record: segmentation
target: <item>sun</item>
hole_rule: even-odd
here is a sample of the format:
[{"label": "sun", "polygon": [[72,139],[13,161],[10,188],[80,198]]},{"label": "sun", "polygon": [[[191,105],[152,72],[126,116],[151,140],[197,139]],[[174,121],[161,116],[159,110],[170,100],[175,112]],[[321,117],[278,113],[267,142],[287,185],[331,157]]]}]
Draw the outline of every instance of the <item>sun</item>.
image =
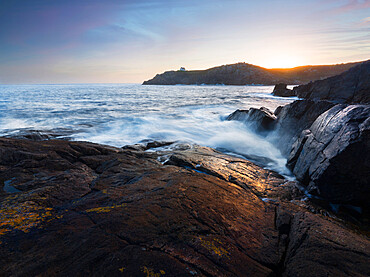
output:
[{"label": "sun", "polygon": [[303,60],[299,58],[291,56],[285,56],[281,57],[276,57],[268,61],[264,64],[264,67],[269,68],[291,68],[304,65],[303,62]]}]

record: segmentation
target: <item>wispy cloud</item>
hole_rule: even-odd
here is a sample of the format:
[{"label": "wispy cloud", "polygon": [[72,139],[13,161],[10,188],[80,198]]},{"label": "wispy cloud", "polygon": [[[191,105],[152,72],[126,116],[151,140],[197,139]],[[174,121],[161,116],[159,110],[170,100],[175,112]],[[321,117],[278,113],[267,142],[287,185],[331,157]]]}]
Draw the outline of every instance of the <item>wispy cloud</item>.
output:
[{"label": "wispy cloud", "polygon": [[370,25],[370,17],[366,17],[368,18],[365,18],[358,23],[357,25],[360,26],[366,26]]},{"label": "wispy cloud", "polygon": [[[348,0],[344,2],[346,3],[340,4],[342,5],[337,6],[331,10],[331,13],[334,14],[339,14],[357,10],[367,9],[370,8],[370,0]],[[330,1],[330,0],[326,2],[329,2],[334,3],[339,1]]]}]

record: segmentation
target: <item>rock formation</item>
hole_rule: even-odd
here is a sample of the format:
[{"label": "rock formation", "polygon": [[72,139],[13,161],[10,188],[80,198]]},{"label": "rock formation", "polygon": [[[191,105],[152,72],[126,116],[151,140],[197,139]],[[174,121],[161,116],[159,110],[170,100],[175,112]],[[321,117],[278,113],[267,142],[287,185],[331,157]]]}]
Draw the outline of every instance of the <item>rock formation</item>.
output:
[{"label": "rock formation", "polygon": [[369,105],[337,105],[318,117],[309,129],[304,131],[294,145],[287,163],[299,180],[308,185],[308,189],[325,198],[332,202],[350,204],[357,206],[365,207],[370,195],[370,109]]},{"label": "rock formation", "polygon": [[34,141],[0,138],[0,181],[19,190],[13,193],[4,191],[0,195],[0,260],[1,276],[80,276],[84,275],[115,276],[338,276],[366,276],[370,273],[369,256],[370,243],[367,237],[353,231],[342,223],[329,217],[311,212],[313,208],[308,199],[302,199],[302,194],[294,182],[288,182],[276,173],[260,168],[247,161],[222,154],[208,148],[183,145],[156,152],[147,152],[139,150],[138,146],[121,149],[89,143],[56,140],[46,141]]},{"label": "rock formation", "polygon": [[298,138],[303,130],[308,129],[316,119],[319,115],[326,111],[336,104],[326,101],[302,100],[297,100],[292,103],[285,106],[277,109],[278,113],[273,136],[276,143],[283,155],[288,156],[291,150],[293,144]]},{"label": "rock formation", "polygon": [[257,131],[259,132],[263,132],[271,130],[274,128],[276,117],[269,109],[263,107],[259,108],[261,109],[251,108],[248,110],[237,110],[231,114],[227,117],[227,120],[235,120],[242,121],[246,123],[251,127]]},{"label": "rock formation", "polygon": [[276,96],[287,97],[295,96],[295,94],[293,90],[292,89],[288,89],[286,84],[281,84],[283,83],[275,85],[274,89],[272,94]]},{"label": "rock formation", "polygon": [[358,65],[339,75],[322,80],[315,81],[305,85],[299,86],[294,88],[294,92],[299,98],[312,99],[328,100],[339,103],[348,103],[346,104],[355,103],[370,104],[370,59]]}]

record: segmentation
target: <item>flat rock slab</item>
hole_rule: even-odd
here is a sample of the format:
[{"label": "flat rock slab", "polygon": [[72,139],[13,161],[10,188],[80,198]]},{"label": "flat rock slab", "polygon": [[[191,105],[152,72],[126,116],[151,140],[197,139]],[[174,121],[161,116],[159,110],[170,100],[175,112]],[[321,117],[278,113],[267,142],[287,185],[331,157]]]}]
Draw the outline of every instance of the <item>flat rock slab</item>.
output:
[{"label": "flat rock slab", "polygon": [[[184,148],[182,155],[189,165],[196,162],[194,169],[179,163],[172,165],[161,162],[164,153],[146,152],[139,150],[121,149],[89,143],[61,141],[32,141],[0,138],[0,181],[5,182],[20,192],[2,191],[0,195],[0,276],[223,276],[311,276],[311,272],[319,272],[318,276],[338,276],[338,271],[344,276],[368,276],[370,272],[368,262],[370,245],[367,237],[352,231],[340,223],[328,218],[313,214],[293,203],[276,197],[267,202],[261,198],[267,190],[285,183],[284,179],[275,173],[264,170],[250,163],[235,162],[232,157],[226,164],[216,164],[227,157],[207,148],[199,148],[192,154]],[[229,181],[227,175],[240,169],[246,170]],[[214,174],[206,174],[196,166],[200,162]],[[239,164],[236,169],[232,167],[232,163]],[[180,149],[174,155],[181,155]]]}]

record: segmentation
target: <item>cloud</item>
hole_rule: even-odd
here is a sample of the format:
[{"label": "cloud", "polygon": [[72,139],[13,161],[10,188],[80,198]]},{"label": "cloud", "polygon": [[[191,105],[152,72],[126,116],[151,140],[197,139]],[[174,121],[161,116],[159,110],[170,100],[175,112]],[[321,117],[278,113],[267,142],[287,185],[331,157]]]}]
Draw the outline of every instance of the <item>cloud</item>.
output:
[{"label": "cloud", "polygon": [[[345,4],[341,5],[338,7],[333,8],[330,13],[337,14],[345,13],[357,10],[361,10],[370,8],[370,0],[347,0]],[[334,2],[332,1],[327,1],[330,2]]]},{"label": "cloud", "polygon": [[370,17],[366,17],[368,18],[365,18],[358,23],[358,26],[366,26],[370,25]]}]

